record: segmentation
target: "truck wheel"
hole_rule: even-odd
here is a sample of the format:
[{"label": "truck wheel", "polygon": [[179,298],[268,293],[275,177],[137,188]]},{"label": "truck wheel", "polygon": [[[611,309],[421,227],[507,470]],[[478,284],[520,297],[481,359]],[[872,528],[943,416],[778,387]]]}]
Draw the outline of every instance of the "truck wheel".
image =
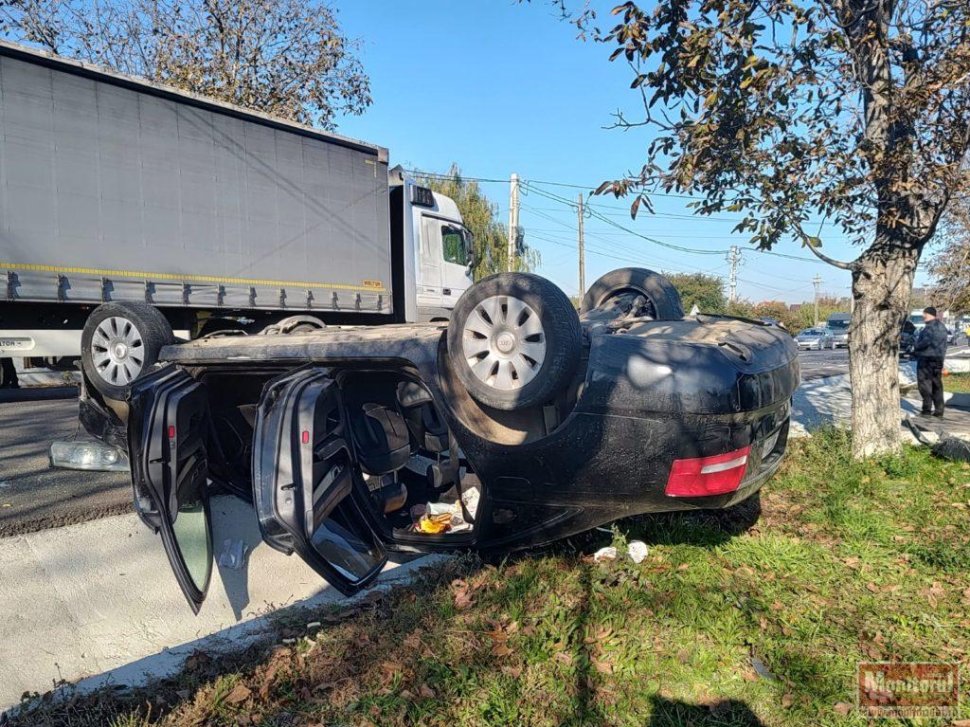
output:
[{"label": "truck wheel", "polygon": [[485,406],[506,411],[522,409],[544,404],[572,379],[580,356],[582,336],[577,314],[565,293],[550,281],[536,275],[525,273],[501,273],[484,279],[467,290],[460,298],[452,314],[447,333],[448,355],[453,370],[474,399]]},{"label": "truck wheel", "polygon": [[107,303],[96,308],[88,318],[82,333],[81,348],[82,364],[85,373],[92,384],[105,397],[118,400],[124,400],[127,389],[134,380],[157,361],[161,348],[175,340],[170,324],[162,313],[152,305],[141,303]]},{"label": "truck wheel", "polygon": [[685,317],[679,293],[666,277],[651,270],[640,268],[621,268],[608,273],[599,278],[588,290],[582,300],[581,313],[586,313],[625,293],[636,293],[644,296],[653,306],[655,320],[679,320]]}]

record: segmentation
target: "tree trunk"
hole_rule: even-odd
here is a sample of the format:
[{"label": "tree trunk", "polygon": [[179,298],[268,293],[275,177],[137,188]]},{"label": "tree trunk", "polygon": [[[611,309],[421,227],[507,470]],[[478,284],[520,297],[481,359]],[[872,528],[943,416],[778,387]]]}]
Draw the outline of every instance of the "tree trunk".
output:
[{"label": "tree trunk", "polygon": [[854,303],[849,339],[850,379],[852,390],[852,418],[853,454],[856,459],[897,452],[901,449],[901,421],[899,375],[899,339],[902,325],[908,310],[914,274],[919,257],[919,248],[896,238],[893,231],[877,231],[876,241],[858,261],[858,267],[853,273],[852,291]]}]

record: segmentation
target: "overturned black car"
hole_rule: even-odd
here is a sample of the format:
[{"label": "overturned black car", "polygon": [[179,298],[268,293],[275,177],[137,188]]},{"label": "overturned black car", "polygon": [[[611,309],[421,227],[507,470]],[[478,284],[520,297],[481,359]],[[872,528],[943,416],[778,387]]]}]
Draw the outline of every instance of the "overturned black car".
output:
[{"label": "overturned black car", "polygon": [[[81,419],[92,433],[129,450],[136,508],[143,521],[160,534],[176,576],[194,610],[200,608],[209,580],[212,556],[207,499],[219,487],[253,503],[265,542],[284,553],[297,553],[337,589],[349,594],[365,586],[381,571],[388,550],[514,549],[546,543],[632,514],[731,506],[753,495],[776,470],[786,448],[792,394],[799,382],[797,351],[790,335],[772,325],[717,315],[684,316],[678,293],[663,276],[643,269],[624,269],[605,275],[586,293],[579,315],[559,288],[536,275],[509,273],[485,278],[463,294],[448,323],[322,329],[260,336],[227,329],[195,341],[164,345],[150,370],[134,380],[123,403],[98,390],[98,371],[86,370]],[[99,319],[119,318],[125,326],[157,327],[148,306],[108,304]],[[96,343],[110,353],[112,341]]]}]

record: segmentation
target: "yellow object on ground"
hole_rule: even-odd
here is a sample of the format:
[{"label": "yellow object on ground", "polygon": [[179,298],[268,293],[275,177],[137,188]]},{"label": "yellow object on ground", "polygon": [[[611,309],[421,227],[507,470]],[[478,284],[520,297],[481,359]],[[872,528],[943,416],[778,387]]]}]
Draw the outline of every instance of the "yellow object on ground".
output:
[{"label": "yellow object on ground", "polygon": [[450,528],[451,514],[449,513],[434,515],[422,515],[416,525],[415,531],[428,534],[439,534],[445,532]]}]

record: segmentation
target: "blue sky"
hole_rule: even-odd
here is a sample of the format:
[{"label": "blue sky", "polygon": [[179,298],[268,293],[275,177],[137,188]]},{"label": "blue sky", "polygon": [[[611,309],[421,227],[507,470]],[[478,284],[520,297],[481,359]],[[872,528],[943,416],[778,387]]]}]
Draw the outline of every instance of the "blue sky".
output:
[{"label": "blue sky", "polygon": [[[339,132],[389,147],[392,163],[432,172],[444,172],[456,161],[466,176],[506,181],[513,171],[531,183],[523,190],[521,218],[529,244],[539,249],[543,261],[538,271],[574,295],[578,289],[575,208],[543,194],[575,201],[580,189],[548,183],[584,185],[588,189],[639,168],[652,132],[644,128],[628,131],[607,129],[617,108],[635,115],[639,98],[629,89],[630,71],[624,64],[607,62],[609,47],[576,39],[576,28],[560,21],[551,5],[544,0],[521,4],[508,0],[338,0],[339,17],[347,34],[361,41],[360,55],[372,83],[373,105],[361,116],[340,119]],[[725,256],[715,253],[737,243],[743,251],[738,294],[749,299],[799,302],[812,298],[812,276],[821,275],[823,293],[848,295],[849,273],[806,259],[812,256],[791,242],[775,250],[805,257],[805,261],[766,256],[754,251],[744,236],[730,234],[738,216],[726,213],[710,218],[693,216],[684,198],[656,197],[656,216],[642,213],[632,222],[627,201],[595,196],[588,205],[602,216],[637,233],[675,245],[706,250],[713,254],[690,254],[656,245],[597,218],[586,218],[587,285],[606,271],[628,264],[661,270],[728,274]],[[844,242],[836,228],[823,228],[824,249],[833,257],[851,260],[859,250]],[[482,184],[507,221],[509,184],[503,181]],[[917,285],[927,280],[920,272]]]}]

